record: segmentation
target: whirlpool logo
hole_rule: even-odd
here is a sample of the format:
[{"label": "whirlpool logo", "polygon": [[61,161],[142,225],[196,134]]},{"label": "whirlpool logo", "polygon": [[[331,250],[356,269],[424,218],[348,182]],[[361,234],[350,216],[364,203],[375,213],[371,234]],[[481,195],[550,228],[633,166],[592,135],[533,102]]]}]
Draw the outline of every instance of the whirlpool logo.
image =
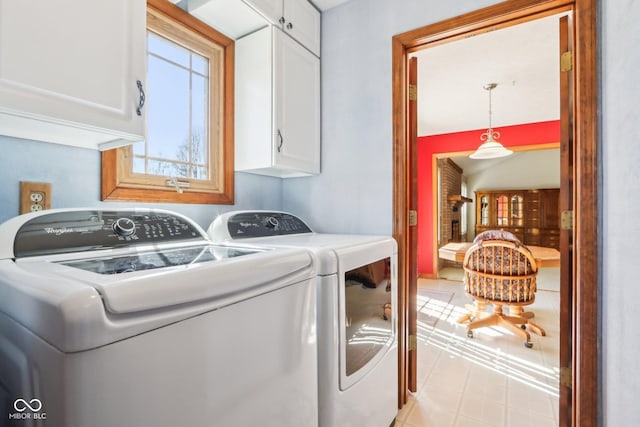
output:
[{"label": "whirlpool logo", "polygon": [[23,398],[19,398],[14,401],[13,407],[16,412],[7,414],[10,420],[46,420],[46,412],[43,411],[43,405],[41,400],[35,398],[28,400]]}]

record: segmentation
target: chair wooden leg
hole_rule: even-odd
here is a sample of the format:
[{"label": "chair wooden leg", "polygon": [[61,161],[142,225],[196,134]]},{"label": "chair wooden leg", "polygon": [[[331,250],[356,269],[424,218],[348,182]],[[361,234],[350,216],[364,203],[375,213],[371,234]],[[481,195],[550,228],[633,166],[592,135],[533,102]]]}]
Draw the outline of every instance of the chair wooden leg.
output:
[{"label": "chair wooden leg", "polygon": [[526,319],[520,317],[508,316],[501,316],[500,319],[500,326],[504,327],[515,335],[520,336],[525,339],[526,343],[531,341],[530,334],[526,330],[519,327],[518,324],[526,324]]},{"label": "chair wooden leg", "polygon": [[465,304],[465,309],[470,312],[461,316],[457,319],[457,323],[465,323],[470,322],[472,318],[477,319],[481,318],[490,314],[486,312],[487,303],[483,302],[476,301],[472,304]]},{"label": "chair wooden leg", "polygon": [[485,317],[481,319],[475,320],[468,325],[467,329],[470,330],[491,326],[495,326],[499,324],[501,316],[496,314],[492,314],[491,316]]},{"label": "chair wooden leg", "polygon": [[515,316],[520,316],[524,317],[528,319],[535,317],[535,313],[530,311],[524,311],[523,307],[521,306],[509,306],[509,311],[510,315]]},{"label": "chair wooden leg", "polygon": [[546,336],[546,332],[543,328],[536,324],[530,321],[527,321],[527,326],[531,328],[531,330],[541,336]]},{"label": "chair wooden leg", "polygon": [[536,316],[534,312],[526,311],[520,306],[509,306],[509,312],[511,316],[518,316],[522,317],[526,319],[526,325],[530,326],[531,330],[541,336],[546,336],[546,331],[538,325],[528,320]]}]

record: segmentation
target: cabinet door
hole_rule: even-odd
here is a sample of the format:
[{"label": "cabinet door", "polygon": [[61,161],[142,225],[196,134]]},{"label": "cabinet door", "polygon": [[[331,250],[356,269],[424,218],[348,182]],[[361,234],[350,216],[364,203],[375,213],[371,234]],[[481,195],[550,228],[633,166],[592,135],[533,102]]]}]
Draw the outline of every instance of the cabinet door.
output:
[{"label": "cabinet door", "polygon": [[520,227],[524,226],[524,208],[525,206],[523,193],[517,192],[519,193],[512,193],[510,196],[510,203],[509,207],[510,219],[510,226]]},{"label": "cabinet door", "polygon": [[476,201],[477,205],[476,216],[476,224],[482,226],[490,226],[490,195],[486,193],[476,193]]},{"label": "cabinet door", "polygon": [[320,56],[320,13],[306,0],[284,0],[284,13],[285,21],[283,25],[285,31],[314,53],[315,55]]},{"label": "cabinet door", "polygon": [[246,171],[264,170],[273,167],[272,147],[274,131],[273,126],[273,97],[272,86],[274,81],[273,74],[274,70],[272,48],[272,35],[275,30],[270,27],[266,27],[236,41],[235,46],[235,81],[244,83],[235,85],[235,170]]},{"label": "cabinet door", "polygon": [[546,189],[541,192],[541,198],[543,209],[543,226],[547,228],[555,229],[559,230],[560,228],[559,196],[559,189]]},{"label": "cabinet door", "polygon": [[510,213],[509,215],[510,207],[510,197],[508,193],[502,193],[496,195],[494,201],[495,225],[499,227],[503,227],[511,225],[510,222]]},{"label": "cabinet door", "polygon": [[273,148],[274,162],[277,167],[316,174],[320,172],[320,63],[319,59],[278,29],[274,30],[276,59],[275,84],[276,109],[275,122],[275,142]]},{"label": "cabinet door", "polygon": [[[94,147],[99,143],[122,138],[137,140],[144,139],[144,116],[137,116],[136,111],[140,98],[136,80],[145,81],[146,57],[145,51],[146,5],[144,0],[112,0],[108,1],[60,0],[45,1],[31,0],[0,0],[0,110],[2,114],[3,134],[7,128],[13,136]],[[73,128],[91,131],[102,135],[91,137],[86,135],[79,140],[73,140]]]}]

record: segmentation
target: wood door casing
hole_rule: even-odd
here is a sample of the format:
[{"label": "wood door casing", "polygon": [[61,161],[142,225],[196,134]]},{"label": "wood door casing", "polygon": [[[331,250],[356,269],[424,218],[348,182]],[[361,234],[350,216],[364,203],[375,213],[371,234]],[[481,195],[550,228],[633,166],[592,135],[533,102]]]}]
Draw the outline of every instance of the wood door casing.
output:
[{"label": "wood door casing", "polygon": [[[559,71],[560,89],[560,119],[561,145],[560,150],[561,176],[559,206],[559,216],[564,211],[573,211],[573,176],[574,172],[573,127],[573,119],[572,106],[570,101],[573,90],[573,84],[572,73],[563,66],[560,60],[561,66]],[[561,254],[560,271],[560,338],[559,365],[561,369],[574,366],[572,359],[572,346],[573,304],[573,231],[560,228],[560,250]],[[570,35],[570,17],[561,17],[559,23],[559,56],[573,50]],[[561,380],[559,392],[559,408],[560,412],[571,419],[575,419],[572,409],[572,399],[571,388],[564,385]]]},{"label": "wood door casing", "polygon": [[[597,206],[598,194],[597,69],[597,57],[596,0],[510,0],[394,36],[392,42],[393,145],[394,161],[394,235],[399,245],[398,278],[407,280],[410,260],[416,257],[416,248],[408,247],[408,192],[413,191],[408,177],[410,142],[408,141],[406,99],[406,71],[408,55],[427,46],[447,42],[566,11],[573,11],[575,26],[572,35],[576,41],[573,58],[574,93],[570,100],[574,110],[574,119],[571,130],[573,135],[574,167],[569,173],[573,178],[575,217],[572,242],[574,254],[579,253],[581,257],[571,257],[573,277],[570,287],[573,291],[573,303],[570,308],[573,322],[570,328],[571,340],[560,343],[573,349],[573,367],[571,383],[572,409],[569,413],[561,410],[559,416],[560,425],[597,426],[601,402],[599,393],[600,375],[600,356],[597,344],[599,339],[597,327],[599,323],[598,288],[599,268],[597,228],[600,223]],[[407,377],[399,379],[400,407],[407,399]],[[399,290],[406,291],[406,285],[400,283]],[[399,295],[399,300],[406,299],[408,295]],[[408,351],[406,347],[399,346],[399,351]]]},{"label": "wood door casing", "polygon": [[[413,392],[417,392],[417,272],[417,258],[412,256],[409,260],[408,273],[408,320],[408,326],[409,344],[407,365],[408,377],[408,389]],[[409,82],[408,111],[409,166],[409,173],[410,189],[417,189],[417,110],[418,106],[417,73],[417,58],[413,57],[409,59],[408,84]],[[409,248],[417,248],[417,225],[409,223]],[[409,209],[417,217],[417,191],[408,191]]]}]

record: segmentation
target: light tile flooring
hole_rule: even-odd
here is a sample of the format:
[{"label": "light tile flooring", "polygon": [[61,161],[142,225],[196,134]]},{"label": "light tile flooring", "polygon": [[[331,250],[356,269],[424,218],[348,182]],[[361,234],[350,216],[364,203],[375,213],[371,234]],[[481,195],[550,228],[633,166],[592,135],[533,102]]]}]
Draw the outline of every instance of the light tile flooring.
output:
[{"label": "light tile flooring", "polygon": [[544,337],[531,333],[533,348],[525,348],[523,340],[499,328],[484,328],[476,330],[472,339],[467,337],[465,325],[457,324],[456,319],[466,312],[463,305],[472,301],[465,295],[461,281],[420,279],[418,297],[418,345],[417,392],[410,396],[408,403],[399,411],[395,425],[399,427],[472,427],[496,426],[511,427],[554,427],[558,425],[558,388],[559,316],[558,269],[541,269],[535,303],[526,309],[536,312],[533,320],[547,331]]}]

